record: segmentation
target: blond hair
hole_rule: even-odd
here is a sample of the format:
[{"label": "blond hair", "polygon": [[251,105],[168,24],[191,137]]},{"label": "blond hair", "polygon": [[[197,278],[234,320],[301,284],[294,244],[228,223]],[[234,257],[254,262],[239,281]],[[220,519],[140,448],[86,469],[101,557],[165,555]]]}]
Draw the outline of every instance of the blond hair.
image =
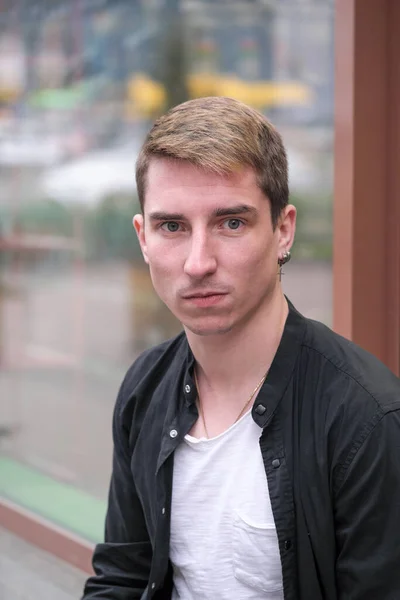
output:
[{"label": "blond hair", "polygon": [[281,136],[273,126],[261,113],[239,101],[224,97],[206,97],[192,100],[178,105],[156,120],[144,142],[136,164],[136,179],[139,202],[143,211],[145,199],[147,170],[152,157],[169,158],[187,162],[207,171],[223,175],[229,175],[244,166],[250,166],[256,173],[258,185],[270,202],[272,222],[275,226],[283,208],[287,205],[289,197],[287,156]]}]

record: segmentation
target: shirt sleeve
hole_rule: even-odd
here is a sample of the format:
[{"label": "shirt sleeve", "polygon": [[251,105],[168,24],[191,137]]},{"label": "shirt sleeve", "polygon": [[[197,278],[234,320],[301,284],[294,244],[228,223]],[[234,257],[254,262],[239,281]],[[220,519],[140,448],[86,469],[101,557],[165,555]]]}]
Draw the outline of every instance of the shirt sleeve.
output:
[{"label": "shirt sleeve", "polygon": [[89,578],[86,583],[82,600],[96,599],[111,600],[133,600],[141,598],[147,586],[149,579],[152,555],[152,550],[141,505],[136,490],[134,481],[130,467],[130,454],[128,442],[129,433],[124,426],[121,417],[121,407],[124,401],[124,383],[118,395],[113,418],[113,439],[114,443],[113,466],[109,495],[105,532],[105,542],[96,546],[93,557],[93,566],[95,575]]},{"label": "shirt sleeve", "polygon": [[359,444],[355,443],[348,465],[343,471],[343,479],[335,500],[335,518],[337,549],[337,561],[336,565],[338,600],[393,600],[400,597],[400,409],[381,415],[374,426],[365,435],[365,439]]}]

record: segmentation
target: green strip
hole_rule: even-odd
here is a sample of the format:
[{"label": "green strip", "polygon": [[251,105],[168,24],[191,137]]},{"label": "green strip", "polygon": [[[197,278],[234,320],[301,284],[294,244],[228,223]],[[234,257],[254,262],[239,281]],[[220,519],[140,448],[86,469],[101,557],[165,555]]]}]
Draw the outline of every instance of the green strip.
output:
[{"label": "green strip", "polygon": [[96,543],[102,540],[104,535],[104,523],[106,508],[106,503],[65,483],[61,483],[35,470],[9,458],[0,457],[0,491],[4,497],[74,533],[89,541]]}]

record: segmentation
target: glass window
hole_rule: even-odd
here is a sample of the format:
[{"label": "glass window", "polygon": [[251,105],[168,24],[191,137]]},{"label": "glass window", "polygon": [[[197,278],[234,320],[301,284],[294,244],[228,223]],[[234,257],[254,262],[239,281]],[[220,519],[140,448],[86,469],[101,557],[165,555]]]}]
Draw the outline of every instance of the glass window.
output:
[{"label": "glass window", "polygon": [[288,150],[292,202],[298,207],[298,232],[291,263],[284,268],[284,289],[301,312],[331,324],[331,290],[333,94],[333,10],[331,1],[222,2],[195,0],[145,2],[126,0],[78,2],[37,0],[33,2],[5,2],[0,27],[0,484],[8,498],[93,542],[101,539],[111,464],[111,417],[117,391],[125,371],[142,350],[178,333],[180,326],[153,292],[150,277],[140,255],[131,221],[138,208],[133,168],[144,134],[163,109],[187,98],[205,95],[234,95],[265,113],[283,134]]}]

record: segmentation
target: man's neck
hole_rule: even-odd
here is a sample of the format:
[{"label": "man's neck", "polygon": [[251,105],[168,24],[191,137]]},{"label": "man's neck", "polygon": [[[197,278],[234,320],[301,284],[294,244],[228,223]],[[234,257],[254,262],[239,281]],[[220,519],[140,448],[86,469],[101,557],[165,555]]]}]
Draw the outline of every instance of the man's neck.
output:
[{"label": "man's neck", "polygon": [[242,385],[244,381],[255,382],[269,369],[279,345],[288,313],[288,304],[280,288],[272,299],[271,297],[252,319],[241,327],[239,326],[226,333],[213,336],[200,336],[186,330],[188,341],[196,361],[198,375],[207,381],[208,386],[216,390],[224,390],[228,392]]}]

